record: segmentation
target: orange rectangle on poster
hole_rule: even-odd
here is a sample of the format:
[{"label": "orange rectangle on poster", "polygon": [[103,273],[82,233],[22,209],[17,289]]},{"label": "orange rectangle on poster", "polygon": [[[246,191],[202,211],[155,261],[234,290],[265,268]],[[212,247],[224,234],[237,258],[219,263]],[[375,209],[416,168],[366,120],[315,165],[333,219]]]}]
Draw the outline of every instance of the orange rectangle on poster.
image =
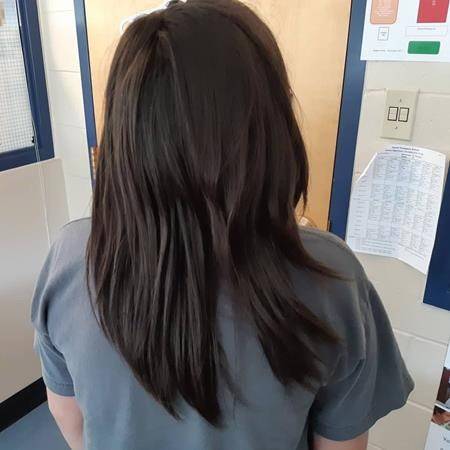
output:
[{"label": "orange rectangle on poster", "polygon": [[387,25],[394,24],[397,19],[399,3],[399,0],[372,0],[371,19],[371,23],[376,25],[380,25],[382,24]]}]

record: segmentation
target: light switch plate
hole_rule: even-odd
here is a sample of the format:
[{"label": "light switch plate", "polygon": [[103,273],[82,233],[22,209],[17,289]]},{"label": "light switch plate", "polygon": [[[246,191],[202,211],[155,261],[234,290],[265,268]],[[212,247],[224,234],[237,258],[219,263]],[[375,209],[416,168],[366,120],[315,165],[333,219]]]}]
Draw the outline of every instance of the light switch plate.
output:
[{"label": "light switch plate", "polygon": [[401,91],[387,90],[386,101],[383,124],[382,137],[384,138],[410,141],[412,137],[412,133],[414,125],[417,103],[418,95],[419,91]]}]

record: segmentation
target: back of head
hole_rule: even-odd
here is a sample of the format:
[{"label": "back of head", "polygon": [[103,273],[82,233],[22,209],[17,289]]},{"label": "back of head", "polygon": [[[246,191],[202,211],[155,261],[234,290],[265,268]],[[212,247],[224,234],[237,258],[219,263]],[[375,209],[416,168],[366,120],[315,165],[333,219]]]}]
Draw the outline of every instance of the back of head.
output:
[{"label": "back of head", "polygon": [[227,370],[226,363],[216,331],[217,292],[221,281],[231,284],[236,305],[254,326],[275,376],[285,384],[298,383],[309,387],[320,375],[319,361],[307,342],[310,337],[330,344],[336,341],[332,333],[301,304],[289,281],[288,264],[327,274],[327,270],[306,254],[299,237],[294,212],[299,199],[306,201],[308,173],[306,153],[292,107],[292,95],[281,53],[268,27],[247,7],[235,0],[189,0],[185,3],[172,2],[167,8],[138,19],[127,28],[116,50],[106,90],[104,128],[101,140],[93,209],[92,230],[88,250],[88,274],[93,281],[92,301],[105,334],[123,356],[144,388],[174,416],[176,398],[180,395],[208,421],[218,425],[221,413],[216,391],[221,371],[230,389],[235,389]]}]

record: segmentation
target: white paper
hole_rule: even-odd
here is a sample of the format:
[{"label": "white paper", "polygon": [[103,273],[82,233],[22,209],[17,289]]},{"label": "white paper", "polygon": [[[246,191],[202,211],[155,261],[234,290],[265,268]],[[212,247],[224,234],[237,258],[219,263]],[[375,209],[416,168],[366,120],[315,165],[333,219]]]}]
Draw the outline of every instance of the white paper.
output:
[{"label": "white paper", "polygon": [[[431,23],[420,23],[419,5],[427,0],[400,0],[396,9],[396,0],[367,0],[365,23],[361,60],[405,61],[425,61],[450,62],[450,41],[449,36],[450,14],[445,15],[445,6],[435,5],[440,2],[447,0],[428,0],[431,4],[426,8],[440,8],[444,13],[441,17],[441,22]],[[411,41],[424,42],[428,41],[439,42],[440,48],[437,55],[422,54],[410,54],[408,50]],[[375,8],[383,12],[383,8],[394,12],[389,12],[386,16],[386,23],[380,23],[384,20],[374,20],[373,16]]]},{"label": "white paper", "polygon": [[450,369],[450,348],[449,346],[439,386],[448,385],[448,389],[439,389],[439,394],[433,411],[433,415],[425,448],[425,450],[450,450],[450,381],[448,378],[448,369]]},{"label": "white paper", "polygon": [[408,146],[394,145],[375,155],[363,173],[356,182],[352,192],[346,240],[353,251],[397,258],[426,274],[428,269],[435,241],[444,184],[446,159],[445,155],[428,149]]},{"label": "white paper", "polygon": [[425,450],[450,450],[450,431],[444,427],[438,425],[434,423],[431,423],[427,440]]}]

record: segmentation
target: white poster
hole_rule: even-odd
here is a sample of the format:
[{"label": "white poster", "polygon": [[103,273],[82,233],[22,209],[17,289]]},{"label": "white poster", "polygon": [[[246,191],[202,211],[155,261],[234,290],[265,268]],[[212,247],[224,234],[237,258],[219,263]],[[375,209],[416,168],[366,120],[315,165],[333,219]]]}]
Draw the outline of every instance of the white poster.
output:
[{"label": "white poster", "polygon": [[446,158],[444,154],[432,150],[410,146],[394,145],[375,155],[363,173],[356,182],[352,190],[346,240],[348,244],[354,251],[358,252],[397,258],[425,274],[427,273],[434,245],[443,193],[445,174]]},{"label": "white poster", "polygon": [[450,0],[367,0],[365,24],[361,59],[366,60],[397,61],[427,61],[450,62],[449,9]]},{"label": "white poster", "polygon": [[450,450],[450,347],[449,347],[439,387],[437,400],[435,405],[425,450]]}]

